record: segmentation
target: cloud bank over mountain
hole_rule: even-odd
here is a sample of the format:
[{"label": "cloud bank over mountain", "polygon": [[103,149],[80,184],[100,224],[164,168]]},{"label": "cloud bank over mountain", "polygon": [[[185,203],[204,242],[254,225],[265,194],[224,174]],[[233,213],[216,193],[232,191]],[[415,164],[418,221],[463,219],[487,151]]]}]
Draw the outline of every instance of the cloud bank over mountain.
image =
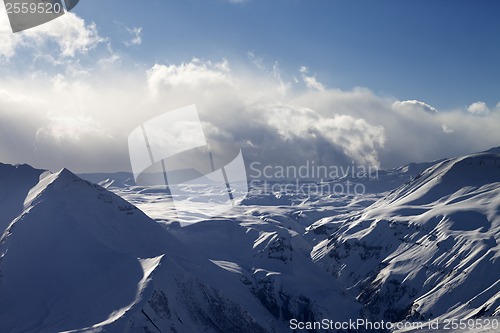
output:
[{"label": "cloud bank over mountain", "polygon": [[[291,74],[279,69],[279,62],[269,68],[254,56],[250,61],[208,60],[194,58],[183,63],[139,64],[112,50],[112,42],[100,36],[95,25],[86,23],[74,14],[68,14],[51,25],[12,37],[0,36],[0,44],[4,45],[2,62],[15,63],[15,53],[32,56],[32,67],[4,73],[0,79],[0,160],[9,163],[26,163],[54,170],[66,166],[78,172],[130,170],[126,138],[131,130],[155,116],[186,105],[197,104],[208,140],[216,147],[226,143],[236,143],[242,146],[247,162],[256,161],[277,165],[299,165],[305,160],[313,160],[318,163],[339,165],[355,163],[365,165],[391,167],[414,161],[429,160],[479,151],[498,144],[500,140],[498,129],[500,114],[497,106],[490,107],[480,101],[456,110],[438,110],[420,100],[405,100],[379,95],[367,88],[340,90],[321,83],[311,69],[304,66]],[[40,53],[55,41],[57,47],[51,56],[41,57]],[[62,57],[73,59],[63,64],[56,60]],[[28,39],[31,47],[26,49]]]}]

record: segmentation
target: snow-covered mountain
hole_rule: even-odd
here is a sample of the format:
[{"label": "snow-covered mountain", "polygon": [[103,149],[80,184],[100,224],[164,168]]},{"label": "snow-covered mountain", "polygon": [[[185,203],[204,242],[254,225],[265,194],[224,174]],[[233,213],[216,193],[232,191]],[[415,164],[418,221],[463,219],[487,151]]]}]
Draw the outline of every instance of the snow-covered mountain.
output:
[{"label": "snow-covered mountain", "polygon": [[[201,225],[187,238],[179,233],[174,237],[172,233],[121,198],[99,186],[83,180],[66,170],[53,174],[24,167],[19,174],[20,179],[33,173],[39,175],[38,181],[24,196],[18,196],[14,203],[21,210],[5,230],[0,240],[0,332],[65,332],[69,331],[144,332],[165,331],[188,332],[280,332],[286,330],[286,320],[290,318],[318,319],[324,316],[344,320],[359,313],[360,305],[345,297],[340,286],[330,281],[329,275],[310,261],[308,252],[297,246],[295,250],[282,238],[272,232],[265,234],[230,220],[214,220]],[[226,251],[239,252],[240,263],[229,261]],[[253,259],[250,253],[256,240],[259,244]],[[216,245],[209,250],[208,242]]]},{"label": "snow-covered mountain", "polygon": [[500,314],[500,266],[498,261],[500,229],[500,148],[485,153],[379,171],[378,177],[359,180],[366,188],[366,194],[272,193],[262,191],[260,183],[255,183],[249,194],[239,205],[222,216],[181,228],[178,222],[190,216],[175,216],[169,195],[159,187],[136,186],[127,174],[105,175],[86,175],[107,188],[86,181],[64,169],[55,174],[25,166],[0,165],[0,332],[117,332],[290,332],[289,320],[318,321],[326,318],[338,322],[359,319],[424,321],[437,318],[481,318]]},{"label": "snow-covered mountain", "polygon": [[[0,332],[55,332],[87,327],[110,319],[111,314],[116,317],[123,315],[129,306],[135,302],[141,287],[147,280],[144,258],[154,258],[164,253],[163,243],[175,241],[160,226],[124,200],[90,183],[84,181],[64,169],[57,174],[41,173],[38,183],[31,188],[25,197],[17,196],[15,206],[22,207],[17,217],[13,219],[2,235],[0,242]],[[19,180],[38,171],[23,167]],[[9,181],[17,180],[13,175]]]},{"label": "snow-covered mountain", "polygon": [[365,306],[366,315],[372,318],[380,318],[396,321],[406,319],[425,320],[438,317],[453,317],[470,318],[500,314],[500,213],[500,154],[493,152],[487,152],[442,161],[426,169],[412,181],[398,188],[372,205],[358,212],[337,217],[326,218],[315,222],[308,229],[308,233],[323,235],[311,254],[314,261],[323,267],[344,284]]},{"label": "snow-covered mountain", "polygon": [[0,234],[2,234],[14,218],[18,216],[24,209],[24,201],[29,192],[38,182],[40,177],[45,171],[34,169],[27,165],[20,165],[16,166],[1,164],[0,165]]}]

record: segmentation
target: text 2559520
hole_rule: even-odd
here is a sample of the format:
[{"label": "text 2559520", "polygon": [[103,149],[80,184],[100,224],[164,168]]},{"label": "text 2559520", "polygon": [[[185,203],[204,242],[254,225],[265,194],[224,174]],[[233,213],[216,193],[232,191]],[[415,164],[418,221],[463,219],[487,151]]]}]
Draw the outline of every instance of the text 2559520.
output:
[{"label": "text 2559520", "polygon": [[9,2],[5,2],[5,6],[8,14],[58,14],[63,12],[64,10],[60,3],[55,3],[45,2],[39,3],[17,2],[13,3]]}]

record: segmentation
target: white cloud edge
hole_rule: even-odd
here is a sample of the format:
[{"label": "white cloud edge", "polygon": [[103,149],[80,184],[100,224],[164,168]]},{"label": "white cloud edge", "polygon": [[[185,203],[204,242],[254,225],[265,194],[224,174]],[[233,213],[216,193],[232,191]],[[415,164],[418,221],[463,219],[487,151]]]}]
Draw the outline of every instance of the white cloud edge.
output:
[{"label": "white cloud edge", "polygon": [[472,114],[480,116],[482,116],[490,114],[491,111],[485,102],[478,101],[471,104],[467,107],[467,111]]},{"label": "white cloud edge", "polygon": [[[46,44],[52,41],[58,45],[59,49],[57,56],[62,59],[65,58],[72,58],[79,54],[86,54],[93,49],[99,44],[107,40],[100,36],[94,23],[86,23],[83,19],[71,12],[70,12],[56,19],[36,27],[17,33],[0,33],[0,57],[7,61],[15,56],[17,52],[20,48],[27,48],[36,53],[45,54],[47,51]],[[8,25],[8,18],[6,14],[0,16],[0,26],[4,26]]]}]

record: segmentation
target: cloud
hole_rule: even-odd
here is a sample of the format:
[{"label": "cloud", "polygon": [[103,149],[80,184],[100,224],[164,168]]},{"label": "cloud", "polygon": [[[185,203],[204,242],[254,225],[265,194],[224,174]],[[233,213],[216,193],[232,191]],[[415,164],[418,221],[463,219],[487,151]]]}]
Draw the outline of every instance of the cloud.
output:
[{"label": "cloud", "polygon": [[230,3],[235,4],[240,4],[250,2],[250,0],[226,0]]},{"label": "cloud", "polygon": [[423,102],[416,100],[408,100],[404,101],[398,101],[394,102],[393,107],[395,110],[407,112],[426,112],[432,114],[438,113],[437,112],[437,110],[433,107]]},{"label": "cloud", "polygon": [[454,130],[445,125],[442,125],[443,132],[449,134],[454,133]]},{"label": "cloud", "polygon": [[136,27],[132,28],[126,28],[127,32],[131,35],[131,39],[127,41],[126,41],[123,43],[127,46],[140,46],[142,43],[142,27]]},{"label": "cloud", "polygon": [[[264,122],[269,125],[271,132],[276,132],[283,141],[299,145],[302,140],[310,144],[316,142],[311,151],[316,151],[314,159],[327,163],[348,164],[353,160],[358,164],[365,165],[379,165],[378,156],[375,150],[384,146],[385,140],[384,127],[369,124],[366,120],[348,115],[341,115],[337,114],[327,117],[311,109],[283,104],[261,106],[260,114],[265,116]],[[338,150],[342,152],[341,156],[329,156],[334,158],[328,158],[328,152]]]},{"label": "cloud", "polygon": [[[70,12],[52,21],[19,33],[0,33],[0,58],[9,59],[13,57],[20,48],[28,49],[36,54],[44,56],[49,55],[54,55],[58,58],[72,58],[79,54],[85,54],[96,47],[100,43],[106,41],[98,34],[96,26],[94,23],[86,24],[83,19]],[[0,26],[4,26],[9,23],[6,15],[0,15]],[[57,45],[57,53],[53,52],[53,44]]]},{"label": "cloud", "polygon": [[214,63],[210,61],[205,62],[195,58],[190,62],[179,65],[168,65],[156,64],[147,72],[148,84],[151,92],[155,94],[164,89],[179,87],[197,87],[207,85],[211,86],[226,85],[231,85],[231,81],[229,64],[227,60]]},{"label": "cloud", "polygon": [[475,102],[468,106],[467,111],[472,114],[481,116],[488,115],[490,112],[490,110],[487,105],[483,102]]},{"label": "cloud", "polygon": [[38,129],[36,133],[36,141],[53,140],[59,144],[65,143],[82,144],[84,140],[93,137],[100,137],[105,138],[109,136],[101,124],[94,120],[91,116],[85,115],[60,115],[48,116],[46,124]]},{"label": "cloud", "polygon": [[7,59],[11,58],[15,53],[16,49],[22,40],[21,35],[17,34],[13,34],[10,25],[8,17],[6,11],[0,9],[0,61],[2,58]]},{"label": "cloud", "polygon": [[309,71],[307,67],[303,65],[300,69],[301,76],[303,80],[307,87],[314,90],[323,91],[325,90],[325,88],[317,79],[315,75],[311,76],[307,75]]},{"label": "cloud", "polygon": [[41,168],[58,169],[65,166],[77,172],[130,170],[127,142],[128,135],[134,128],[158,115],[186,105],[196,104],[208,139],[215,154],[222,156],[226,150],[225,145],[234,143],[242,147],[246,162],[258,161],[264,164],[285,165],[302,165],[307,160],[324,165],[366,164],[393,167],[411,162],[425,161],[484,150],[500,144],[500,112],[493,112],[480,118],[463,110],[428,112],[434,108],[420,101],[402,101],[380,96],[365,87],[346,90],[328,88],[312,89],[299,82],[287,81],[289,75],[281,70],[278,63],[258,69],[249,63],[249,67],[234,67],[228,59],[216,61],[194,59],[181,63],[158,63],[145,68],[127,68],[111,63],[106,68],[100,67],[92,68],[92,76],[83,70],[59,73],[27,72],[21,75],[0,77],[0,161],[10,163],[28,163]]}]

